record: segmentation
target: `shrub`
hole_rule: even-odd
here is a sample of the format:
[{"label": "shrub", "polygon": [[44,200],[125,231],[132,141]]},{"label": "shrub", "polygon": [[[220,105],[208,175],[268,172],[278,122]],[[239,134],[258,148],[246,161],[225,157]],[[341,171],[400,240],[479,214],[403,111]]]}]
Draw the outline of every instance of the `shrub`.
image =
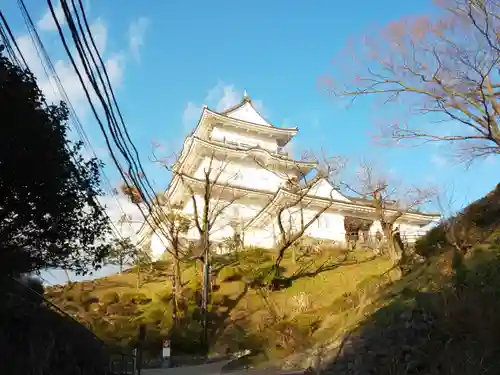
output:
[{"label": "shrub", "polygon": [[100,302],[101,302],[106,305],[111,305],[119,302],[119,296],[116,292],[112,291],[110,292],[108,292],[101,297]]},{"label": "shrub", "polygon": [[423,236],[418,239],[415,244],[415,252],[419,255],[427,257],[440,254],[446,246],[447,244],[445,229],[443,225],[438,226],[433,228],[429,231]]},{"label": "shrub", "polygon": [[242,252],[238,254],[239,260],[240,260],[240,264],[245,265],[260,265],[265,262],[272,260],[271,254],[269,250],[257,247],[249,247]]},{"label": "shrub", "polygon": [[120,302],[123,304],[127,304],[144,305],[149,303],[153,300],[152,299],[148,297],[143,293],[135,292],[127,292],[129,293],[124,293],[120,298]]},{"label": "shrub", "polygon": [[73,289],[75,290],[70,290],[66,291],[63,295],[67,301],[79,303],[86,299],[89,295],[88,293],[82,293],[82,291],[78,289]]},{"label": "shrub", "polygon": [[218,276],[221,281],[225,282],[229,282],[241,280],[242,277],[239,271],[236,267],[227,266],[227,267],[222,268],[222,270],[220,271]]},{"label": "shrub", "polygon": [[124,305],[120,303],[114,303],[116,304],[109,305],[107,308],[106,313],[109,315],[128,316],[132,316],[136,314],[137,313],[137,309],[135,305]]},{"label": "shrub", "polygon": [[276,339],[276,348],[283,349],[288,352],[289,351],[294,351],[308,346],[308,341],[310,332],[309,327],[304,327],[297,324],[297,322],[289,321],[285,320],[280,322],[275,325]]},{"label": "shrub", "polygon": [[99,298],[95,296],[85,296],[85,298],[82,298],[81,304],[85,310],[85,311],[89,311],[90,305],[95,304],[96,304],[99,302]]},{"label": "shrub", "polygon": [[304,314],[300,314],[294,317],[290,322],[297,327],[301,332],[306,333],[310,335],[316,331],[320,327],[321,319],[314,313],[308,313]]}]

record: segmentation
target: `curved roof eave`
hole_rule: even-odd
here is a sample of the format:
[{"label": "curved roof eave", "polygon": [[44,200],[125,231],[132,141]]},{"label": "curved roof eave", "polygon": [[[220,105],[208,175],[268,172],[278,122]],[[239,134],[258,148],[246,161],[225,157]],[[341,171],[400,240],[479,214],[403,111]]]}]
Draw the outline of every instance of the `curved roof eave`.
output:
[{"label": "curved roof eave", "polygon": [[262,115],[253,104],[253,102],[249,97],[245,96],[244,96],[242,101],[236,105],[232,106],[225,110],[219,113],[230,118],[229,114],[236,111],[240,108],[241,108],[247,104],[251,106],[252,108],[260,117],[265,122],[272,128],[276,128],[268,119],[263,116]]},{"label": "curved roof eave", "polygon": [[[371,211],[375,210],[374,206],[363,205],[352,202],[341,201],[317,196],[309,196],[307,195],[303,197],[304,200],[308,200],[312,202],[318,202],[331,203],[331,205],[339,205],[344,207],[347,209],[351,208],[353,209],[357,208],[364,209]],[[268,208],[277,203],[281,199],[287,196],[291,196],[296,197],[297,195],[292,192],[282,188],[280,188],[276,193],[272,200],[248,223],[246,227],[250,227],[254,222],[258,221]],[[434,213],[423,213],[405,212],[403,217],[410,218],[417,220],[430,220],[430,222],[440,217],[441,216]],[[396,210],[388,210],[393,212]]]},{"label": "curved roof eave", "polygon": [[209,114],[221,117],[227,120],[232,121],[246,125],[251,127],[260,128],[263,130],[278,133],[291,133],[296,134],[299,129],[298,127],[290,128],[282,128],[273,126],[271,127],[265,125],[259,124],[254,123],[230,117],[226,115],[217,112],[208,108],[209,107],[204,107],[204,111],[206,110]]},{"label": "curved roof eave", "polygon": [[306,167],[313,168],[318,165],[318,161],[309,161],[311,162],[289,159],[280,157],[263,148],[256,147],[247,149],[238,149],[220,145],[214,142],[209,141],[201,139],[197,137],[193,137],[194,142],[190,144],[198,143],[217,148],[222,150],[227,149],[236,153],[243,153],[247,154],[254,153],[261,153],[266,155],[270,157],[275,160],[287,163],[295,164],[299,167]]}]

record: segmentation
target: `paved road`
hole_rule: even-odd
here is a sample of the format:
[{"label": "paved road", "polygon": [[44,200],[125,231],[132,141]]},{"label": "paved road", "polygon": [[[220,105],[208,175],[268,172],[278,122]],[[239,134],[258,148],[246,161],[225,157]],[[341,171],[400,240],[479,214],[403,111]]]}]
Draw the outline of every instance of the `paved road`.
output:
[{"label": "paved road", "polygon": [[217,375],[221,374],[222,368],[231,361],[227,360],[213,363],[194,366],[185,366],[172,368],[162,369],[158,369],[142,370],[140,374],[149,375]]},{"label": "paved road", "polygon": [[[220,375],[223,367],[231,361],[222,361],[219,362],[195,366],[186,366],[168,369],[156,369],[142,370],[140,375],[213,375]],[[303,372],[284,372],[273,370],[254,370],[248,370],[225,372],[222,374],[233,375],[296,375],[303,374]]]}]

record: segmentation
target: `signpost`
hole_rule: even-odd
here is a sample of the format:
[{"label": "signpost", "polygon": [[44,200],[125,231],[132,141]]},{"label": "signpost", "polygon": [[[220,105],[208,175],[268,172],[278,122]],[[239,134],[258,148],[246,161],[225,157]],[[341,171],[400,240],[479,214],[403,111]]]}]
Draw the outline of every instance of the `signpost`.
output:
[{"label": "signpost", "polygon": [[163,342],[162,355],[162,359],[163,359],[162,363],[162,367],[165,368],[166,368],[170,367],[171,361],[170,363],[171,352],[170,341],[169,339],[165,339]]}]

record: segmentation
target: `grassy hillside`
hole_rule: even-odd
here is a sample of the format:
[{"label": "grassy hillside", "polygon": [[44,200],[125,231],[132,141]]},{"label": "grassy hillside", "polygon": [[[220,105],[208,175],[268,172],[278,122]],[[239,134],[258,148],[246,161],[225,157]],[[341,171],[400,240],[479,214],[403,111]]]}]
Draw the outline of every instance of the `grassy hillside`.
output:
[{"label": "grassy hillside", "polygon": [[[339,249],[324,248],[320,254],[289,256],[282,263],[284,275],[290,283],[279,290],[273,291],[258,287],[256,281],[267,275],[272,262],[272,252],[256,249],[214,259],[217,272],[211,308],[211,350],[217,353],[251,348],[257,354],[243,360],[261,366],[279,365],[285,367],[321,367],[329,374],[496,374],[500,372],[500,297],[500,186],[491,193],[471,205],[460,214],[460,232],[471,246],[464,254],[446,242],[446,226],[440,226],[419,242],[417,250],[427,258],[424,263],[413,265],[403,277],[396,278],[398,273],[391,271],[389,259],[374,256],[370,251],[347,252]],[[158,262],[154,266],[138,289],[135,270],[87,283],[49,289],[46,294],[57,304],[91,327],[103,340],[128,349],[135,344],[138,324],[143,323],[148,326],[147,341],[151,355],[158,353],[161,340],[171,328],[171,287],[169,276],[171,265],[167,262]],[[172,344],[176,352],[193,353],[200,351],[199,340],[201,330],[197,308],[200,273],[199,264],[184,264],[183,274],[185,303],[181,308],[183,312],[182,330]]]},{"label": "grassy hillside", "polygon": [[498,374],[500,370],[500,340],[499,336],[500,320],[498,313],[500,306],[500,184],[490,194],[474,203],[457,215],[458,228],[456,232],[469,246],[463,252],[446,242],[446,225],[442,225],[434,230],[418,244],[417,249],[428,258],[424,264],[414,267],[408,274],[379,291],[378,298],[365,308],[365,316],[342,339],[339,346],[322,358],[325,373],[340,374]]},{"label": "grassy hillside", "polygon": [[[324,249],[320,255],[297,257],[295,262],[290,255],[282,263],[284,275],[290,278],[292,284],[278,291],[271,291],[255,286],[255,280],[267,275],[272,264],[272,252],[255,249],[215,259],[215,267],[218,271],[212,296],[211,317],[214,322],[211,332],[212,351],[220,353],[244,349],[252,349],[259,353],[258,361],[281,358],[344,327],[347,317],[342,312],[349,310],[355,302],[352,295],[358,288],[370,286],[372,280],[389,270],[390,261],[381,257],[375,257],[368,251],[359,251],[354,254],[337,249]],[[168,332],[171,326],[171,283],[168,275],[171,268],[170,262],[157,262],[150,271],[142,270],[148,274],[141,286],[137,289],[137,275],[134,269],[120,275],[116,275],[88,282],[50,288],[45,293],[52,301],[94,330],[98,336],[110,344],[131,349],[136,343],[138,325],[142,323],[148,326],[147,341],[153,355],[157,353],[161,340]],[[176,346],[177,352],[196,353],[199,349],[200,327],[197,323],[197,303],[200,278],[199,264],[191,263],[185,265],[183,272],[183,294],[188,302],[183,307],[185,317],[182,333]]]}]

